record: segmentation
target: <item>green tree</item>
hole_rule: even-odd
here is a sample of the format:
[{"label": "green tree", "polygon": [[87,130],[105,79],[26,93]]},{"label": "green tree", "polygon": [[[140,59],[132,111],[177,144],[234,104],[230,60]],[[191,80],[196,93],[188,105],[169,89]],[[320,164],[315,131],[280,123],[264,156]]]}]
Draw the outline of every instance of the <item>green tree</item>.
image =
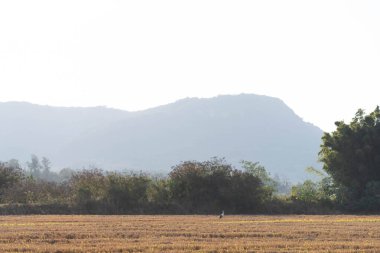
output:
[{"label": "green tree", "polygon": [[[219,206],[213,208],[220,208],[218,203],[214,202],[224,201],[217,196],[222,195],[224,191],[223,187],[228,187],[229,182],[226,180],[230,173],[230,167],[225,166],[216,161],[201,162],[195,161],[187,161],[175,166],[169,175],[170,181],[170,190],[173,200],[186,211],[189,212],[204,211],[204,209],[209,209],[213,205]],[[215,181],[211,182],[210,177],[215,171],[216,175]]]},{"label": "green tree", "polygon": [[14,164],[12,164],[4,163],[0,162],[0,190],[10,186],[20,181],[23,175],[22,170],[19,166],[14,166]]},{"label": "green tree", "polygon": [[318,191],[319,193],[318,185],[317,183],[312,181],[313,180],[307,180],[300,184],[296,185],[292,187],[291,194],[291,199],[301,201],[307,203],[314,203],[318,202],[319,198],[319,196]]},{"label": "green tree", "polygon": [[9,163],[6,163],[0,162],[0,200],[2,203],[5,201],[5,197],[7,190],[11,188],[22,180],[23,176],[23,173],[21,168],[18,163],[14,162],[17,160],[13,160]]},{"label": "green tree", "polygon": [[147,190],[147,198],[148,202],[152,209],[156,212],[169,211],[171,207],[170,197],[171,197],[169,185],[169,180],[166,179],[168,178],[153,177],[150,184],[148,189]]},{"label": "green tree", "polygon": [[333,179],[337,186],[346,188],[345,195],[353,199],[358,199],[365,196],[368,182],[373,181],[380,181],[380,110],[378,105],[375,110],[368,115],[361,109],[358,110],[351,122],[347,124],[342,121],[335,122],[336,130],[331,133],[323,133],[321,149],[319,153],[319,159],[324,163],[323,168]]},{"label": "green tree", "polygon": [[243,161],[241,163],[244,170],[248,173],[259,178],[262,182],[264,184],[264,188],[267,192],[269,194],[276,192],[279,186],[279,183],[271,177],[270,173],[267,172],[264,166],[260,165],[259,162]]},{"label": "green tree", "polygon": [[106,199],[108,203],[110,208],[115,212],[141,212],[148,202],[148,190],[151,180],[146,174],[142,173],[121,174],[121,173],[112,172],[107,174]]},{"label": "green tree", "polygon": [[208,161],[201,162],[195,161],[188,161],[175,166],[169,175],[169,186],[173,201],[181,207],[187,212],[216,212],[222,210],[227,210],[231,212],[247,213],[257,211],[269,194],[264,189],[263,184],[259,177],[249,172],[235,169],[223,159],[215,158]]},{"label": "green tree", "polygon": [[107,189],[106,184],[106,178],[102,170],[96,169],[91,169],[89,170],[83,170],[76,173],[71,177],[69,183],[71,190],[71,194],[75,205],[84,209],[89,212],[96,212],[99,208],[103,202],[106,196]]}]

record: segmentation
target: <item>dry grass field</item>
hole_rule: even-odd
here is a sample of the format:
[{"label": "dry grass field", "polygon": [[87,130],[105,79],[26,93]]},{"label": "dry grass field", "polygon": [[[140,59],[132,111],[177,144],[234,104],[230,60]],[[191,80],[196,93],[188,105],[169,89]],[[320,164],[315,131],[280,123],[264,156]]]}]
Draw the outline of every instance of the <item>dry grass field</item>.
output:
[{"label": "dry grass field", "polygon": [[226,215],[222,220],[215,216],[0,216],[0,252],[346,252],[380,252],[380,216],[230,216]]}]

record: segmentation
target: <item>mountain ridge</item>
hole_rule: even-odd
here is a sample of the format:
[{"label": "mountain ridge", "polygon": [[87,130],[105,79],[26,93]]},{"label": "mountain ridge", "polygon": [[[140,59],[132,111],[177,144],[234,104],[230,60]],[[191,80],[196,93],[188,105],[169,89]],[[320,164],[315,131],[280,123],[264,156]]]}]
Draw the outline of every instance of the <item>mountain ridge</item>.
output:
[{"label": "mountain ridge", "polygon": [[293,181],[303,180],[306,176],[303,170],[308,166],[320,167],[316,162],[322,130],[310,123],[304,121],[280,99],[261,95],[242,94],[238,95],[223,95],[212,98],[185,98],[172,103],[134,112],[104,107],[55,107],[34,105],[23,102],[28,110],[10,112],[0,102],[0,117],[7,122],[0,127],[0,138],[5,140],[0,148],[0,160],[15,158],[26,161],[31,154],[49,157],[56,166],[80,168],[91,164],[108,169],[142,169],[152,171],[168,172],[173,165],[185,160],[205,160],[215,156],[224,157],[231,163],[236,164],[242,160],[258,161],[274,174],[282,175]]}]

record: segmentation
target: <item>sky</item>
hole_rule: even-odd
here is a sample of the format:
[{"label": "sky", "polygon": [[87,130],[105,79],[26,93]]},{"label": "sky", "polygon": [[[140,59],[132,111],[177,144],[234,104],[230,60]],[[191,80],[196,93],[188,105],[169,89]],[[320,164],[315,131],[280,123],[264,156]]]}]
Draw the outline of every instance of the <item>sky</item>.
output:
[{"label": "sky", "polygon": [[20,101],[59,106],[104,106],[134,111],[169,103],[187,97],[212,97],[224,94],[252,93],[280,98],[301,117],[326,131],[334,131],[334,121],[343,120],[349,122],[359,107],[371,112],[380,102],[380,1],[350,1],[320,0],[280,1],[264,0],[260,1],[220,0],[163,1],[71,0],[60,1],[50,0],[0,0],[0,101]]}]

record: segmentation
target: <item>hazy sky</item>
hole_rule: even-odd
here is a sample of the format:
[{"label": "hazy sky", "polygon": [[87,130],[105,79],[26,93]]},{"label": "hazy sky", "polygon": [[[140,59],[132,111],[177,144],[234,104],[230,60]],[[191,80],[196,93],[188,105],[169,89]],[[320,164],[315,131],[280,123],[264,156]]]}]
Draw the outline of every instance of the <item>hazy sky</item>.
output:
[{"label": "hazy sky", "polygon": [[124,1],[68,0],[60,1],[0,0],[0,101],[27,101],[40,104],[72,106],[87,106],[102,105],[130,110],[138,110],[171,102],[186,97],[210,97],[223,94],[253,93],[279,97],[306,121],[311,122],[326,131],[333,131],[335,120],[350,120],[359,106],[371,112],[380,101],[380,1],[343,1],[323,0],[278,1],[200,0],[146,1],[142,0]]}]

